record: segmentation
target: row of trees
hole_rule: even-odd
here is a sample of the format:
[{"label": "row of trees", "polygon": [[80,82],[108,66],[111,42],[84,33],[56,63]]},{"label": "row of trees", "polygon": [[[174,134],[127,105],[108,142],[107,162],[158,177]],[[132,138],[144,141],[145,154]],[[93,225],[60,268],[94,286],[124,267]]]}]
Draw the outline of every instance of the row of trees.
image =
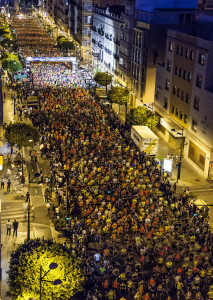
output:
[{"label": "row of trees", "polygon": [[22,66],[17,55],[8,52],[7,50],[14,50],[16,47],[16,39],[13,31],[11,31],[5,17],[5,15],[3,20],[0,24],[0,45],[3,47],[4,51],[0,58],[2,62],[2,68],[11,72],[14,73],[22,69]]},{"label": "row of trees", "polygon": [[112,75],[109,74],[104,72],[97,72],[94,78],[94,79],[98,85],[99,84],[102,86],[106,87],[106,96],[107,100],[111,103],[115,103],[121,105],[125,105],[126,107],[126,121],[131,125],[145,125],[150,127],[155,126],[159,123],[159,117],[147,108],[143,106],[140,106],[136,108],[130,109],[129,113],[128,111],[127,113],[127,108],[129,97],[129,91],[127,88],[123,87],[111,87],[111,88],[108,93],[107,90],[107,86],[112,83]]}]

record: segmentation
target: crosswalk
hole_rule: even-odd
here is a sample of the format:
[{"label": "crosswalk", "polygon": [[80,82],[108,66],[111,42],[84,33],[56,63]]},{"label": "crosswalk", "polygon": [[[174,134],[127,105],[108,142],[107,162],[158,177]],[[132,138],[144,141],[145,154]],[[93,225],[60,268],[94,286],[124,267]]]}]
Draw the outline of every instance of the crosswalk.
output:
[{"label": "crosswalk", "polygon": [[213,192],[213,186],[205,185],[207,186],[200,186],[196,188],[196,187],[189,188],[189,191],[194,194],[207,193]]},{"label": "crosswalk", "polygon": [[[22,208],[16,209],[18,208],[13,208],[7,209],[2,210],[1,215],[1,224],[5,225],[9,219],[11,222],[15,220],[19,222],[22,222],[27,221],[27,212],[25,216],[23,209]],[[30,214],[30,218],[32,221],[33,217],[33,216],[31,212]]]}]

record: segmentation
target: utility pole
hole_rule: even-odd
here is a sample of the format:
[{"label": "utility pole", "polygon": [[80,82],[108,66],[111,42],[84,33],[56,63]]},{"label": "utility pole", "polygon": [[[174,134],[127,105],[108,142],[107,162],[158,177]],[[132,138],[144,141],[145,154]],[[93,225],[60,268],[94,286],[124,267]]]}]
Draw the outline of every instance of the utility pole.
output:
[{"label": "utility pole", "polygon": [[28,204],[28,225],[27,236],[27,240],[30,241],[30,196],[29,192],[27,192],[26,197],[26,201]]}]

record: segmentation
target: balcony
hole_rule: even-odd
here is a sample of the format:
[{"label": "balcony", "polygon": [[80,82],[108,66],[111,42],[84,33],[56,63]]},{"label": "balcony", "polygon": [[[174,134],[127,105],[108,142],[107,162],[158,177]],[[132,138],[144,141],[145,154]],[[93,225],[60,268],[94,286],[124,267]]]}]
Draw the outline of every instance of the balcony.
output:
[{"label": "balcony", "polygon": [[97,41],[94,39],[92,39],[92,43],[95,44],[97,44]]},{"label": "balcony", "polygon": [[92,26],[92,30],[95,32],[97,32],[97,30],[96,26]]},{"label": "balcony", "polygon": [[99,41],[98,46],[99,48],[103,49],[103,46]]}]

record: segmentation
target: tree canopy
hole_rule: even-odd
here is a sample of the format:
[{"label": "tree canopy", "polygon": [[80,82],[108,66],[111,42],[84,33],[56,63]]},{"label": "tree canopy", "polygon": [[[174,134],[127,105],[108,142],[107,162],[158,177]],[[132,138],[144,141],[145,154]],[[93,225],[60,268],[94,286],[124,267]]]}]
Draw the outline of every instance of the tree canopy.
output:
[{"label": "tree canopy", "polygon": [[129,90],[127,88],[123,87],[112,87],[112,88],[108,93],[108,97],[111,102],[116,103],[120,105],[126,105],[128,101],[129,94]]},{"label": "tree canopy", "polygon": [[127,121],[132,125],[142,125],[150,127],[153,126],[157,126],[158,123],[160,118],[156,114],[152,113],[152,111],[147,108],[143,106],[139,106],[139,107],[131,109],[128,113],[127,116]]},{"label": "tree canopy", "polygon": [[31,125],[23,122],[18,121],[18,122],[11,123],[6,126],[5,133],[5,137],[11,146],[17,145],[20,150],[23,146],[32,146],[32,143],[34,143],[38,142],[39,138],[39,133],[37,129]]},{"label": "tree canopy", "polygon": [[57,39],[57,45],[59,49],[72,50],[74,49],[74,43],[66,38],[65,36],[59,36]]},{"label": "tree canopy", "polygon": [[6,58],[2,60],[2,68],[5,70],[7,70],[13,73],[17,73],[20,70],[22,70],[22,65],[20,61],[19,62],[19,58],[18,60],[9,58]]},{"label": "tree canopy", "polygon": [[[55,299],[68,299],[76,293],[82,290],[82,286],[85,278],[82,275],[79,261],[73,258],[68,250],[63,245],[54,243],[52,240],[36,239],[26,242],[18,246],[18,247],[11,255],[11,256],[8,274],[8,280],[9,290],[6,294],[13,299],[20,300],[28,300],[32,298],[39,299],[40,287],[40,268],[42,268],[42,275],[47,273],[44,279],[49,281],[42,282],[42,299],[51,300],[53,295]],[[49,269],[51,263],[57,263],[57,269]],[[53,286],[53,282],[60,279],[62,284]]]},{"label": "tree canopy", "polygon": [[97,72],[94,77],[94,79],[96,82],[97,83],[101,85],[101,86],[105,86],[110,84],[112,81],[112,75],[109,74],[104,72]]}]

